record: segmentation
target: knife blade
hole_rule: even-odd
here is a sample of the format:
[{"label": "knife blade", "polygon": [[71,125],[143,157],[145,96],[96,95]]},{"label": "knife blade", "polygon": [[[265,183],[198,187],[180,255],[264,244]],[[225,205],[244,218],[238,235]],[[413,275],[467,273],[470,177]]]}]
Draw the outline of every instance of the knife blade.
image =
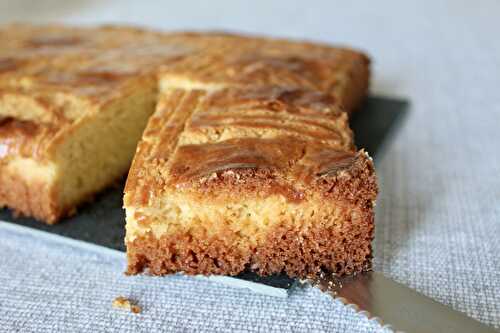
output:
[{"label": "knife blade", "polygon": [[442,304],[384,276],[379,272],[370,271],[359,274],[342,278],[321,276],[306,280],[312,285],[340,300],[345,304],[364,314],[369,318],[378,320],[382,325],[386,324],[395,331],[416,332],[453,332],[457,333],[466,332],[497,332],[496,330]]}]

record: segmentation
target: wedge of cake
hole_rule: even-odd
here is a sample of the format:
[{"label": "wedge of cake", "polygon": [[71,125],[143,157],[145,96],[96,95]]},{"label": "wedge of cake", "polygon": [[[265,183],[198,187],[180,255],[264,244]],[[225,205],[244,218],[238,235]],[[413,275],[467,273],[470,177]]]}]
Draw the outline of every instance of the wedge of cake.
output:
[{"label": "wedge of cake", "polygon": [[73,211],[78,204],[90,198],[96,193],[125,175],[129,168],[136,147],[148,119],[154,110],[157,97],[156,68],[192,50],[187,45],[169,41],[165,36],[136,29],[107,27],[91,29],[82,29],[52,26],[40,26],[12,25],[0,30],[0,207],[6,206],[23,215],[32,216],[51,224]]},{"label": "wedge of cake", "polygon": [[[150,120],[139,145],[126,185],[124,201],[127,217],[126,241],[129,273],[135,274],[145,270],[158,275],[180,272],[191,274],[237,274],[245,270],[252,270],[263,275],[284,272],[291,276],[305,276],[323,271],[345,274],[360,271],[369,267],[371,260],[371,241],[373,236],[374,204],[377,188],[372,161],[364,151],[356,151],[348,121],[348,113],[360,105],[367,91],[369,75],[369,60],[359,52],[320,45],[259,38],[245,38],[223,34],[209,34],[202,39],[208,46],[195,56],[181,59],[162,68],[160,76],[160,98],[155,113]],[[188,40],[199,38],[199,34],[186,34],[181,37]]]},{"label": "wedge of cake", "polygon": [[163,91],[156,111],[150,120],[138,148],[127,182],[124,201],[127,217],[126,241],[129,273],[138,273],[147,268],[152,275],[184,272],[188,274],[237,274],[249,268],[263,275],[285,272],[290,276],[306,276],[323,270],[340,274],[351,273],[367,268],[370,264],[374,214],[373,209],[377,188],[372,161],[365,152],[355,150],[347,115],[337,104],[333,96],[313,91],[277,87],[231,88],[212,90],[174,88],[169,85]]},{"label": "wedge of cake", "polygon": [[[369,64],[367,57],[358,52],[313,44],[258,38],[245,38],[223,34],[210,34],[203,37],[210,47],[162,68],[160,76],[160,98],[155,113],[150,120],[139,144],[127,182],[124,200],[127,217],[126,241],[129,273],[134,274],[145,270],[158,275],[179,272],[190,274],[237,274],[245,270],[252,270],[264,275],[285,272],[289,275],[302,277],[322,271],[344,274],[360,271],[370,266],[373,231],[374,209],[377,187],[372,161],[364,151],[356,151],[351,130],[348,125],[348,113],[359,105],[368,88]],[[181,37],[187,40],[199,38],[198,34],[186,34]]]}]

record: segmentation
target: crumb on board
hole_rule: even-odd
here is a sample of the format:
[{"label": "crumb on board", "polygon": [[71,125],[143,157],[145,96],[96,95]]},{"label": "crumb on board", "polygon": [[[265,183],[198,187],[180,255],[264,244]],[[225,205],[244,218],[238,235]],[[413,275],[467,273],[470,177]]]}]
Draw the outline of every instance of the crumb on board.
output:
[{"label": "crumb on board", "polygon": [[132,301],[122,296],[119,296],[114,299],[112,304],[113,308],[124,309],[136,314],[141,313],[142,310],[141,307],[136,304]]}]

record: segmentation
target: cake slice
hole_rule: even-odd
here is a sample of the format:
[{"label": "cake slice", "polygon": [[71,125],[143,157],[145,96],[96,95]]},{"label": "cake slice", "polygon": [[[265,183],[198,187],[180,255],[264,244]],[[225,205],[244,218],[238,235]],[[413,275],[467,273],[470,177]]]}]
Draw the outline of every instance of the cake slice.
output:
[{"label": "cake slice", "polygon": [[89,29],[52,26],[41,26],[12,25],[0,30],[0,207],[6,206],[23,215],[32,216],[48,223],[54,223],[62,217],[72,213],[79,204],[127,174],[136,147],[148,119],[154,110],[157,97],[156,71],[158,66],[189,52],[190,48],[184,44],[172,43],[165,36],[136,29],[106,27]]},{"label": "cake slice", "polygon": [[[245,270],[252,270],[262,275],[285,272],[289,275],[302,277],[324,271],[347,274],[369,268],[371,261],[371,242],[373,235],[374,204],[377,188],[372,161],[364,151],[356,151],[351,130],[348,125],[348,114],[359,106],[367,92],[369,73],[369,60],[359,52],[320,45],[214,33],[202,36],[203,50],[192,57],[185,57],[162,68],[160,76],[160,96],[156,111],[150,120],[139,144],[127,181],[124,200],[127,221],[126,234],[128,273],[135,274],[146,270],[157,275],[181,272],[189,274],[222,274],[235,275]],[[182,38],[188,40],[200,38],[200,34],[183,34]]]},{"label": "cake slice", "polygon": [[264,275],[285,272],[290,276],[304,277],[322,270],[342,274],[357,272],[369,267],[371,258],[371,241],[373,236],[374,204],[377,188],[372,161],[364,151],[356,151],[347,115],[330,95],[312,91],[277,87],[233,88],[210,90],[176,88],[168,87],[162,93],[155,113],[150,120],[139,145],[126,185],[124,201],[127,216],[126,239],[129,273],[136,274],[145,270],[158,275],[179,272],[190,274],[221,274],[234,275],[249,269]]}]

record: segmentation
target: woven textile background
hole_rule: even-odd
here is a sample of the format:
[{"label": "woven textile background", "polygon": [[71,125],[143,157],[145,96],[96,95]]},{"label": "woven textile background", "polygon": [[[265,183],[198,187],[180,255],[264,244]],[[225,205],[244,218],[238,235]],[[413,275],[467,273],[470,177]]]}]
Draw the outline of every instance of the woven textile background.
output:
[{"label": "woven textile background", "polygon": [[[0,20],[62,21],[70,23],[127,22],[167,29],[195,28],[232,29],[347,44],[363,48],[372,56],[374,73],[372,88],[374,94],[405,97],[411,101],[410,113],[382,156],[376,160],[381,192],[378,202],[375,247],[375,269],[437,300],[500,329],[500,41],[500,1],[421,1],[417,2],[383,1],[369,3],[338,1],[247,1],[168,2],[126,1],[84,1],[68,2],[52,0],[31,5],[26,1],[0,2]],[[13,229],[0,221],[0,331],[113,331],[126,332],[215,330],[220,331],[338,331],[369,332],[383,330],[380,326],[314,289],[295,290],[287,299],[269,297],[203,280],[176,276],[166,278],[124,277],[124,257],[47,240],[22,229]],[[135,315],[111,309],[111,301],[118,295],[133,296],[144,308],[143,314]]]}]

